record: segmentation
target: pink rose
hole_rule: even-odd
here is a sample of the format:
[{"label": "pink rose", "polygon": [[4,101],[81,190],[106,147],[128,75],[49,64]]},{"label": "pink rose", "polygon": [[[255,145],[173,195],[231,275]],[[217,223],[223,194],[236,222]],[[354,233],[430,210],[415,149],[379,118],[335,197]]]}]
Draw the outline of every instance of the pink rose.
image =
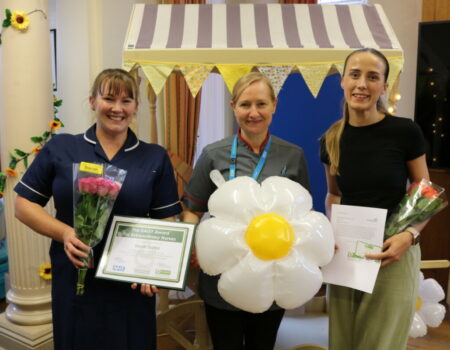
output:
[{"label": "pink rose", "polygon": [[121,184],[117,182],[111,182],[111,185],[110,190],[108,195],[110,199],[114,200],[117,196],[121,188]]},{"label": "pink rose", "polygon": [[80,178],[78,183],[80,192],[85,193],[95,194],[97,191],[97,189],[96,178],[92,177],[88,177],[84,178]]},{"label": "pink rose", "polygon": [[79,191],[83,193],[84,192],[88,192],[87,189],[88,185],[87,182],[87,178],[82,178],[78,180],[78,185]]},{"label": "pink rose", "polygon": [[97,192],[97,181],[95,177],[90,177],[86,178],[86,192],[92,194],[96,194]]},{"label": "pink rose", "polygon": [[107,195],[110,190],[111,186],[111,181],[107,179],[103,178],[97,178],[97,182],[98,194],[102,196],[103,196]]}]

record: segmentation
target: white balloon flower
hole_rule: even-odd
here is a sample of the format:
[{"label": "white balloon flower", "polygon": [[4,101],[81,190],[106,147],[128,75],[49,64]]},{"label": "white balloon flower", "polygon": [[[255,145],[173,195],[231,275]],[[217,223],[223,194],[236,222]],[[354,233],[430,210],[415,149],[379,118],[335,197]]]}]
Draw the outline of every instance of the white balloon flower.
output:
[{"label": "white balloon flower", "polygon": [[432,327],[439,327],[439,326],[443,320],[446,311],[444,306],[438,303],[446,297],[443,289],[436,280],[429,278],[425,280],[422,271],[420,274],[419,290],[419,294],[416,306],[416,310],[410,330],[409,336],[415,338],[425,336],[427,332],[427,326]]},{"label": "white balloon flower", "polygon": [[205,273],[211,275],[221,274],[218,284],[219,293],[229,303],[245,311],[256,313],[267,311],[274,301],[282,308],[291,309],[301,306],[315,295],[322,285],[323,279],[320,267],[329,263],[334,253],[334,240],[330,221],[321,213],[312,211],[312,199],[308,191],[298,183],[283,177],[269,177],[259,184],[252,178],[242,176],[220,184],[218,188],[211,196],[208,203],[211,218],[204,221],[199,225],[196,238],[196,246],[199,263]]}]

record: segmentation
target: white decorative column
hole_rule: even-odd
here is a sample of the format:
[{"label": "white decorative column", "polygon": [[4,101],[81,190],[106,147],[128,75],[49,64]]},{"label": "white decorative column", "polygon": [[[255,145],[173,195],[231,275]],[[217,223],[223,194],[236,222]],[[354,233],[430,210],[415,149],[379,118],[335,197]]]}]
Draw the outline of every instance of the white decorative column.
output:
[{"label": "white decorative column", "polygon": [[[0,0],[0,17],[3,22],[6,7],[12,11],[20,10],[28,13],[38,10],[28,15],[30,23],[27,31],[19,31],[11,26],[3,29],[0,51],[0,144],[2,169],[7,169],[10,160],[9,153],[16,148],[29,152],[34,146],[29,137],[40,136],[48,128],[53,115],[49,25],[47,17],[48,11],[48,0]],[[25,171],[21,161],[16,169],[19,174],[17,179],[9,177],[5,194],[5,213],[6,217],[10,280],[11,288],[7,293],[8,306],[5,313],[0,315],[0,349],[11,350],[33,349],[46,350],[52,349],[51,298],[50,294],[51,282],[43,280],[39,275],[39,267],[49,262],[48,252],[50,240],[32,231],[18,221],[14,216],[14,204],[15,194],[12,189]]]}]

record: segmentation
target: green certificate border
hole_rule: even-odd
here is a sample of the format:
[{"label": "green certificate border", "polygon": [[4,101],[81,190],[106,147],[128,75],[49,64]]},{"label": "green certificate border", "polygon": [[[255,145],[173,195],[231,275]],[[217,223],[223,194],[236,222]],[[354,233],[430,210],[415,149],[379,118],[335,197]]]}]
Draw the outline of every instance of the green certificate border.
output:
[{"label": "green certificate border", "polygon": [[[191,250],[194,240],[196,224],[147,218],[122,216],[114,216],[106,243],[96,273],[96,277],[113,280],[131,283],[136,283],[149,284],[164,288],[179,290],[185,289],[190,260]],[[129,240],[129,243],[147,241],[181,244],[181,253],[174,262],[172,266],[176,266],[175,277],[163,277],[165,271],[159,269],[159,276],[150,276],[149,273],[141,273],[137,272],[131,273],[127,272],[127,261],[120,265],[113,265],[113,270],[108,268],[111,256],[116,256],[116,249],[118,249],[118,241]],[[164,248],[162,243],[158,248]],[[168,274],[175,275],[168,270]],[[147,254],[152,252],[148,250]]]}]

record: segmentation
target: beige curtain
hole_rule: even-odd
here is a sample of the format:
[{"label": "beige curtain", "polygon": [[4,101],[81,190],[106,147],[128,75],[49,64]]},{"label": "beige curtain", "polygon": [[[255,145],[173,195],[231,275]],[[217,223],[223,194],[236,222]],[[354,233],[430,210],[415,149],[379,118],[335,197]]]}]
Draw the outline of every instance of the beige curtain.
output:
[{"label": "beige curtain", "polygon": [[196,142],[200,108],[200,92],[194,100],[191,95],[189,90],[181,74],[173,73],[169,77],[166,83],[165,100],[166,113],[165,120],[165,146],[167,149],[176,173],[179,194],[181,195],[185,184],[189,181],[192,171]]},{"label": "beige curtain", "polygon": [[[172,73],[167,80],[165,87],[165,107],[166,111],[165,120],[165,146],[168,151],[170,157],[176,174],[179,194],[183,193],[184,186],[189,180],[191,176],[196,144],[201,98],[201,90],[194,99],[181,73]],[[204,4],[205,0],[174,0],[170,1],[163,1],[163,3],[170,4]]]}]

